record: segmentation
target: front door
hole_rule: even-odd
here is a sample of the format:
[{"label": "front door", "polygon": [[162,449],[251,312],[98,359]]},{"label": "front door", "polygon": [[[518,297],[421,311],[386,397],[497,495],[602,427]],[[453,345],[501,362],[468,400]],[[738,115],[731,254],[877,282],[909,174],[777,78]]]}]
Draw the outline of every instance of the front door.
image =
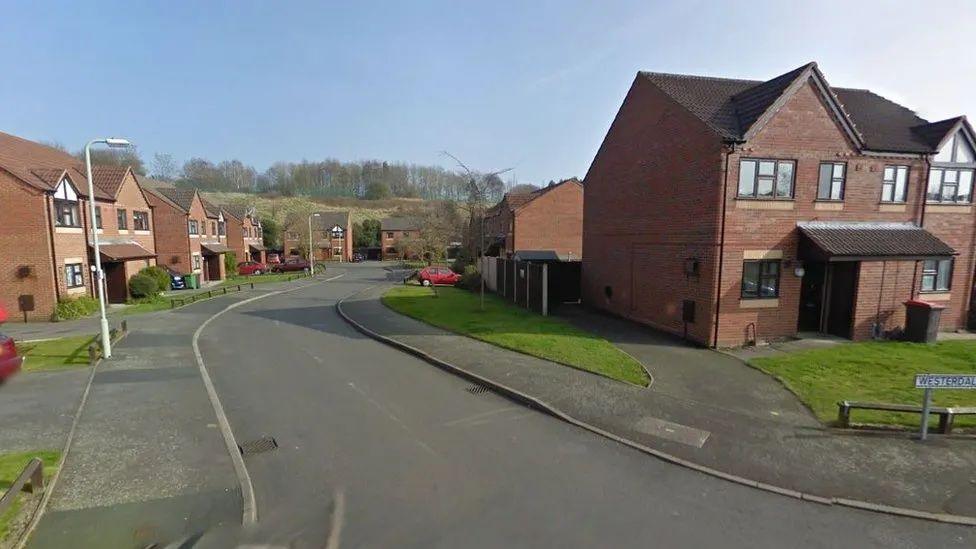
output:
[{"label": "front door", "polygon": [[800,307],[798,318],[797,332],[822,332],[822,315],[825,297],[826,263],[804,263],[804,275],[801,282]]},{"label": "front door", "polygon": [[828,310],[826,322],[826,333],[850,339],[852,330],[852,317],[859,262],[837,262],[829,264],[828,271],[828,291],[829,295]]},{"label": "front door", "polygon": [[128,296],[128,291],[124,263],[120,262],[114,262],[112,263],[103,263],[102,267],[105,273],[106,295],[109,303],[126,303]]}]

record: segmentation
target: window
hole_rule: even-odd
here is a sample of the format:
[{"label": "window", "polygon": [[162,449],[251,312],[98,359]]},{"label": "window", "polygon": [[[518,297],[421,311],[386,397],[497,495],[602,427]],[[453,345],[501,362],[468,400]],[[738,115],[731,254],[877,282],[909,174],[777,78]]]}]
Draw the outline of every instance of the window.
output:
[{"label": "window", "polygon": [[931,202],[952,203],[972,203],[973,169],[959,169],[931,168],[929,175],[927,201]]},{"label": "window", "polygon": [[226,231],[226,223],[223,221],[219,221],[217,226],[218,228],[218,234],[222,236],[225,235]]},{"label": "window", "polygon": [[940,151],[936,155],[933,159],[934,162],[943,163],[970,164],[976,162],[973,151],[965,137],[960,133],[957,132],[951,139],[949,139]]},{"label": "window", "polygon": [[907,197],[907,184],[908,166],[885,166],[883,174],[883,180],[881,198],[881,202],[894,202],[898,203],[905,202]]},{"label": "window", "polygon": [[195,270],[200,270],[202,267],[202,258],[199,254],[194,254],[192,257],[192,269]]},{"label": "window", "polygon": [[778,297],[780,266],[780,260],[767,260],[753,261],[744,261],[742,282],[741,297],[746,299],[757,298],[773,298]]},{"label": "window", "polygon": [[941,292],[950,290],[951,284],[951,278],[953,267],[953,259],[945,259],[943,260],[926,260],[922,262],[922,292]]},{"label": "window", "polygon": [[102,229],[102,210],[100,206],[95,206],[95,225],[97,229]]},{"label": "window", "polygon": [[199,234],[198,221],[191,218],[188,223],[188,230],[190,235],[195,235]]},{"label": "window", "polygon": [[249,227],[244,227],[243,232],[244,232],[244,236],[245,238],[249,238],[250,236],[250,232]]},{"label": "window", "polygon": [[844,196],[844,189],[846,173],[846,164],[842,163],[821,163],[817,199],[820,200],[843,200]]},{"label": "window", "polygon": [[118,228],[121,230],[127,230],[128,226],[127,219],[127,210],[123,209],[118,209],[117,214]]},{"label": "window", "polygon": [[78,201],[77,195],[67,179],[63,179],[57,188],[54,195],[54,207],[55,211],[56,225],[62,227],[81,227],[80,220]]},{"label": "window", "polygon": [[149,216],[148,212],[142,211],[133,211],[133,229],[141,231],[150,231],[149,222]]},{"label": "window", "polygon": [[84,285],[83,272],[82,264],[78,263],[65,265],[65,276],[67,288],[76,288]]},{"label": "window", "polygon": [[782,160],[759,160],[745,159],[740,162],[738,196],[746,198],[775,199],[789,199],[793,198],[794,174],[794,162]]},{"label": "window", "polygon": [[387,238],[394,238],[394,233],[392,232],[387,232]]},{"label": "window", "polygon": [[217,235],[217,226],[216,222],[212,221],[211,222],[211,234],[213,235]]}]

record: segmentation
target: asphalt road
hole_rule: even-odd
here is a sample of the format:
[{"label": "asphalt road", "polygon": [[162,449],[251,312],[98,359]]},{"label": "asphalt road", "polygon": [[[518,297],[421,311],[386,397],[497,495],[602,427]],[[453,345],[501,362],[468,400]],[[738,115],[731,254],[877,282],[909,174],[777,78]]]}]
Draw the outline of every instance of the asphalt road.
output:
[{"label": "asphalt road", "polygon": [[489,393],[473,394],[469,383],[359,334],[337,317],[335,300],[385,279],[385,271],[374,265],[351,265],[343,278],[241,306],[213,321],[200,336],[201,351],[238,442],[273,436],[279,448],[244,458],[255,488],[259,526],[245,537],[251,542],[320,547],[973,547],[976,530],[803,502],[743,487],[663,462]]}]

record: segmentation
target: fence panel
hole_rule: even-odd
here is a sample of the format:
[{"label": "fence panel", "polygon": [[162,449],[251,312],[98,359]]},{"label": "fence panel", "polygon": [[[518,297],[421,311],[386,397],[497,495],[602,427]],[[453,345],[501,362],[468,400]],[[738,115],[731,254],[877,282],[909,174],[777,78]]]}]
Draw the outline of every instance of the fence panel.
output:
[{"label": "fence panel", "polygon": [[526,306],[527,290],[527,281],[528,269],[527,271],[528,264],[521,261],[514,261],[516,266],[515,287],[515,303],[522,306]]},{"label": "fence panel", "polygon": [[505,297],[515,302],[515,290],[516,286],[515,282],[516,278],[516,262],[513,260],[505,260]]},{"label": "fence panel", "polygon": [[527,286],[528,290],[527,301],[527,307],[534,312],[541,314],[544,312],[543,302],[544,272],[545,272],[544,265],[540,263],[528,263],[526,266]]},{"label": "fence panel", "polygon": [[576,303],[581,299],[581,261],[557,262],[549,264],[549,283],[548,287],[549,301],[549,311],[553,310],[561,303]]}]

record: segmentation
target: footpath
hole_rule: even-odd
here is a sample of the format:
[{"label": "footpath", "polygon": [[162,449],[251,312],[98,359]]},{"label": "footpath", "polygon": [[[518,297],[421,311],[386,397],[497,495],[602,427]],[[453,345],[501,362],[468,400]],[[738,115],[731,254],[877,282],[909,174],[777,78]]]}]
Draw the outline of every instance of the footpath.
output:
[{"label": "footpath", "polygon": [[565,313],[568,321],[604,337],[642,362],[655,380],[649,388],[640,388],[501,348],[425,324],[387,309],[378,299],[389,286],[382,285],[346,299],[340,305],[341,315],[369,332],[425,354],[443,367],[478,376],[500,393],[535,404],[563,418],[685,466],[753,486],[804,499],[923,518],[976,525],[976,438],[935,436],[923,444],[909,434],[873,434],[824,428],[792,394],[770,377],[727,355],[685,345],[679,340],[615,318],[579,310]]}]

